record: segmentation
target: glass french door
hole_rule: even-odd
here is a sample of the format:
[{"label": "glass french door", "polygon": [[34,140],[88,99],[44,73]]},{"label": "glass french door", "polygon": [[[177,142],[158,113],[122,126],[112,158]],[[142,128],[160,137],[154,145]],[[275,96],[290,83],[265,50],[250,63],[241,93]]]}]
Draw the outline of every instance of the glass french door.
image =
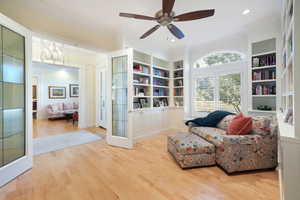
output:
[{"label": "glass french door", "polygon": [[109,87],[108,98],[110,103],[109,108],[108,127],[107,142],[112,145],[127,148],[133,148],[133,139],[131,129],[131,120],[129,110],[129,101],[128,96],[129,86],[128,82],[129,78],[128,67],[130,63],[130,54],[126,51],[122,51],[115,54],[111,57],[111,66],[109,70]]},{"label": "glass french door", "polygon": [[[32,167],[32,153],[30,150],[28,145],[30,142],[27,136],[28,130],[26,117],[26,113],[28,109],[26,105],[26,67],[26,56],[25,52],[26,46],[26,40],[24,36],[4,26],[0,25],[0,187],[19,175]],[[0,16],[0,22],[5,21],[9,22],[5,24],[12,24],[13,28],[18,29],[18,26],[3,16]]]}]

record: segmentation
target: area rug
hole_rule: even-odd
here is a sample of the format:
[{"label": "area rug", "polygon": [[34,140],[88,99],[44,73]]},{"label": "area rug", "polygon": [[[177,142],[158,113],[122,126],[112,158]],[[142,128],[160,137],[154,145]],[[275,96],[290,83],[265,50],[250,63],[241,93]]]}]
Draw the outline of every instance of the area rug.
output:
[{"label": "area rug", "polygon": [[96,135],[84,130],[74,132],[56,135],[33,139],[33,149],[34,155],[38,155],[58,150],[73,146],[79,145],[103,139],[100,136]]}]

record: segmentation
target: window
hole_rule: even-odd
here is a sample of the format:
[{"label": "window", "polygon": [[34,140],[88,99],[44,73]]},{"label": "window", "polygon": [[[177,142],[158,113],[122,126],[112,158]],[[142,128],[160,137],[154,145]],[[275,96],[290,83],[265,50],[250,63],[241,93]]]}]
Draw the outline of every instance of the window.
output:
[{"label": "window", "polygon": [[237,74],[222,75],[210,77],[200,77],[196,79],[194,106],[195,112],[199,113],[200,112],[209,112],[217,110],[224,110],[236,113],[240,112],[241,98],[241,73],[235,73]]},{"label": "window", "polygon": [[215,82],[214,78],[210,77],[204,77],[206,78],[201,78],[197,79],[196,84],[195,106],[196,112],[209,112],[214,110],[215,108]]},{"label": "window", "polygon": [[220,76],[219,79],[219,92],[220,100],[219,104],[221,110],[225,110],[238,113],[242,111],[240,110],[241,100],[241,78],[240,74],[229,74],[231,75]]},{"label": "window", "polygon": [[195,67],[198,68],[203,68],[218,65],[226,64],[240,61],[244,60],[245,56],[243,54],[236,52],[215,52],[203,57],[197,61]]}]

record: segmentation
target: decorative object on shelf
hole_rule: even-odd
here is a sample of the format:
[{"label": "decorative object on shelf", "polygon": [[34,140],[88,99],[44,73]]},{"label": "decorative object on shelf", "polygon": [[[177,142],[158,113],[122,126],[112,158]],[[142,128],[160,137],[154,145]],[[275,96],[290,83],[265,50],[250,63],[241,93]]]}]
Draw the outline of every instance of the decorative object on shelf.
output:
[{"label": "decorative object on shelf", "polygon": [[49,99],[65,99],[66,97],[66,87],[54,86],[50,86],[48,87],[49,93]]},{"label": "decorative object on shelf", "polygon": [[135,96],[142,97],[146,96],[146,92],[145,88],[141,87],[135,87],[134,94]]},{"label": "decorative object on shelf", "polygon": [[143,35],[139,39],[144,39],[157,30],[162,26],[166,26],[173,35],[179,39],[183,39],[184,35],[181,30],[171,23],[175,22],[186,21],[196,20],[213,16],[215,12],[215,9],[196,11],[179,15],[175,15],[175,12],[173,11],[174,3],[175,5],[175,0],[163,0],[163,9],[159,11],[155,14],[155,17],[151,17],[142,15],[125,13],[120,13],[119,16],[144,20],[157,21],[159,25],[157,25],[148,31]]},{"label": "decorative object on shelf", "polygon": [[257,58],[253,58],[253,68],[258,67],[259,67],[259,58],[255,57]]},{"label": "decorative object on shelf", "polygon": [[168,98],[157,98],[153,99],[153,106],[156,107],[167,107],[169,105],[168,102]]},{"label": "decorative object on shelf", "polygon": [[266,111],[272,111],[272,107],[271,107],[267,105],[261,105],[257,107],[257,110]]},{"label": "decorative object on shelf", "polygon": [[174,78],[179,78],[183,77],[183,70],[178,70],[180,71],[175,71],[174,74]]},{"label": "decorative object on shelf", "polygon": [[150,103],[148,99],[146,98],[136,98],[133,103],[133,108],[136,109],[148,108],[150,107]]},{"label": "decorative object on shelf", "polygon": [[174,80],[174,86],[177,87],[183,86],[183,79],[178,79]]},{"label": "decorative object on shelf", "polygon": [[70,93],[70,97],[79,97],[79,85],[77,84],[71,84],[69,85]]},{"label": "decorative object on shelf", "polygon": [[147,98],[139,98],[139,102],[141,106],[141,108],[144,108],[149,107],[149,103]]},{"label": "decorative object on shelf", "polygon": [[134,83],[140,84],[144,84],[148,85],[150,81],[150,78],[148,77],[146,77],[138,75],[134,75],[134,81],[133,79]]}]

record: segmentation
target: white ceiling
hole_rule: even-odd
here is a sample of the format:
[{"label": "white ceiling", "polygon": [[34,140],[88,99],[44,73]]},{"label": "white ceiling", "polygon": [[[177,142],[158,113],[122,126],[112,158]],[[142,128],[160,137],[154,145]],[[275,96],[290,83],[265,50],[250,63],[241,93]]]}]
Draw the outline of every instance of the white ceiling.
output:
[{"label": "white ceiling", "polygon": [[[139,40],[139,37],[145,32],[157,24],[156,22],[122,18],[118,16],[118,12],[124,12],[148,15],[153,16],[157,11],[161,9],[161,0],[0,0],[0,12],[31,29],[36,32],[50,34],[78,44],[79,45],[110,51],[120,47],[125,44],[151,51],[167,51],[176,48],[181,48],[219,39],[232,34],[243,31],[247,25],[268,16],[280,14],[280,0],[177,0],[174,7],[174,11],[178,14],[192,11],[212,8],[216,9],[216,13],[214,17],[201,20],[186,22],[175,23],[186,35],[186,39],[172,43],[166,39],[172,36],[165,27],[160,29],[145,40]],[[250,14],[245,16],[241,13],[246,9],[251,9]]]}]

